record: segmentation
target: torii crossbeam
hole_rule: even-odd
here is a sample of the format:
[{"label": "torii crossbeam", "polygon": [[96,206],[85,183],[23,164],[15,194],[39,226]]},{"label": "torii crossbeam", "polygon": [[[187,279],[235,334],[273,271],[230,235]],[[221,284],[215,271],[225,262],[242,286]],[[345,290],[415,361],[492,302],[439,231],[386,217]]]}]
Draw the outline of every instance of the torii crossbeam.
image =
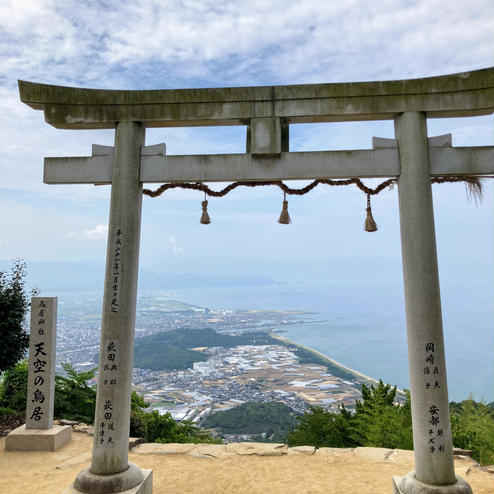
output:
[{"label": "torii crossbeam", "polygon": [[[452,148],[450,136],[427,138],[427,118],[464,117],[494,113],[494,67],[466,73],[412,80],[265,87],[128,91],[83,89],[54,86],[19,81],[20,99],[33,108],[44,111],[46,122],[59,129],[94,129],[115,128],[115,147],[93,146],[92,156],[85,158],[45,158],[44,181],[51,184],[76,183],[112,184],[93,453],[91,467],[81,472],[66,493],[113,493],[126,491],[150,494],[152,489],[152,473],[128,463],[128,440],[142,193],[142,182],[255,181],[267,180],[398,177],[398,187],[409,358],[415,464],[415,471],[401,478],[393,478],[395,493],[465,494],[472,492],[468,484],[454,474],[431,186],[431,176],[494,175],[494,147]],[[396,139],[374,139],[372,150],[289,153],[289,125],[299,123],[381,120],[395,120]],[[166,156],[164,145],[144,147],[145,127],[215,126],[219,125],[243,125],[247,127],[246,153],[225,155]]]}]

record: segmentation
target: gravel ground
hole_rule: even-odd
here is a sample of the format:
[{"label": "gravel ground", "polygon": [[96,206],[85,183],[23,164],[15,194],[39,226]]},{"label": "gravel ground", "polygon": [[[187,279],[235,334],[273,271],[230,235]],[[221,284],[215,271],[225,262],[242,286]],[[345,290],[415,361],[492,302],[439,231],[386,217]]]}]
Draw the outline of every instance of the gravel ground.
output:
[{"label": "gravel ground", "polygon": [[[196,457],[186,454],[138,454],[134,451],[129,452],[129,460],[143,468],[153,468],[153,494],[215,494],[222,492],[241,494],[317,494],[359,492],[367,494],[392,493],[391,476],[405,474],[413,469],[413,453],[399,450],[387,460],[383,460],[381,452],[377,449],[366,448],[361,455],[351,450],[336,450],[322,454],[284,454],[280,456],[232,455],[220,458]],[[38,494],[60,493],[72,483],[79,471],[90,465],[92,438],[84,433],[73,432],[71,442],[56,452],[4,452],[5,437],[0,439],[0,492],[12,494],[31,492]],[[494,485],[494,475],[482,470],[473,460],[466,458],[455,458],[456,473],[467,479],[476,494],[492,494]]]}]

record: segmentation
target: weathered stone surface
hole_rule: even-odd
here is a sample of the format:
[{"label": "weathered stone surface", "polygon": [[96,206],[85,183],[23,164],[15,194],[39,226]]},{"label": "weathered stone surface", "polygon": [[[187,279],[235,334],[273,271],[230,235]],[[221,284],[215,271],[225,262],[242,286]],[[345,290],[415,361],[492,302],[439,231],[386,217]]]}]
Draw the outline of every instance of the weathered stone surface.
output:
[{"label": "weathered stone surface", "polygon": [[198,451],[193,451],[188,455],[195,458],[202,459],[210,459],[208,460],[214,459],[214,457],[210,455],[206,455],[196,452]]},{"label": "weathered stone surface", "polygon": [[79,422],[73,420],[65,419],[61,419],[60,422],[61,425],[70,426],[75,426],[79,425]]},{"label": "weathered stone surface", "polygon": [[274,443],[273,444],[263,443],[258,443],[243,442],[239,443],[230,443],[226,445],[226,451],[240,455],[247,455],[270,456],[279,456],[287,453],[287,445]]},{"label": "weathered stone surface", "polygon": [[72,427],[68,426],[54,426],[49,429],[27,429],[24,424],[13,431],[9,433],[6,439],[5,446],[5,451],[56,451],[69,442],[71,438]]},{"label": "weathered stone surface", "polygon": [[46,122],[58,128],[86,129],[95,128],[113,128],[118,121],[141,121],[146,127],[177,126],[245,125],[246,121],[259,117],[281,118],[291,123],[310,123],[328,121],[361,120],[363,114],[369,120],[390,119],[404,111],[426,111],[429,117],[473,116],[492,113],[493,68],[488,68],[465,73],[419,79],[385,81],[279,86],[161,90],[116,91],[45,85],[19,80],[19,89],[21,100],[36,110],[44,110]]},{"label": "weathered stone surface", "polygon": [[95,474],[90,468],[86,468],[78,474],[73,485],[76,490],[86,493],[96,493],[101,494],[121,492],[132,489],[142,483],[143,479],[143,474],[140,468],[129,462],[128,466],[125,470],[109,475],[105,475]]},{"label": "weathered stone surface", "polygon": [[294,447],[288,448],[287,453],[290,455],[298,455],[302,454],[307,455],[313,455],[317,449],[313,446],[298,446]]},{"label": "weathered stone surface", "polygon": [[[152,487],[153,471],[149,469],[141,469],[143,480],[138,484],[134,487],[124,490],[110,490],[112,491],[98,489],[97,487],[90,492],[101,493],[111,492],[114,494],[152,494]],[[62,494],[81,494],[81,491],[75,488],[75,483],[71,485],[71,486],[64,490]],[[118,477],[119,474],[115,475],[107,476],[99,476],[103,478],[106,477]]]},{"label": "weathered stone surface", "polygon": [[250,141],[250,148],[249,152],[254,155],[275,155],[281,153],[281,124],[279,118],[264,117],[262,118],[251,118]]},{"label": "weathered stone surface", "polygon": [[360,457],[380,461],[384,461],[388,459],[394,450],[385,448],[363,447],[357,447],[354,451],[355,454]]},{"label": "weathered stone surface", "polygon": [[170,443],[166,444],[154,443],[144,443],[136,446],[136,447],[133,451],[134,453],[146,455],[149,454],[168,455],[169,454],[185,454],[191,452],[198,445],[192,444]]},{"label": "weathered stone surface", "polygon": [[333,455],[338,457],[347,455],[354,454],[354,448],[339,448],[325,447],[321,447],[316,450],[315,454],[322,455]]},{"label": "weathered stone surface", "polygon": [[452,484],[442,485],[434,485],[423,483],[415,478],[415,472],[413,471],[402,477],[396,476],[392,477],[393,486],[394,490],[394,494],[472,494],[472,490],[466,481],[459,477],[455,477],[456,482]]},{"label": "weathered stone surface", "polygon": [[143,442],[143,440],[142,438],[134,437],[129,437],[129,450],[135,447]]},{"label": "weathered stone surface", "polygon": [[315,452],[316,455],[327,455],[332,454],[332,449],[334,448],[324,447],[319,447],[321,448],[317,448]]},{"label": "weathered stone surface", "polygon": [[415,454],[415,475],[425,483],[432,485],[451,485],[455,480],[447,385],[447,378],[436,245],[427,126],[427,117],[423,112],[408,111],[397,117],[395,123],[399,146],[401,171],[398,181],[398,191],[402,256],[409,363],[413,438]]},{"label": "weathered stone surface", "polygon": [[31,313],[29,347],[27,392],[26,415],[26,429],[39,430],[52,428],[53,424],[56,348],[57,297],[31,297]]},{"label": "weathered stone surface", "polygon": [[221,458],[226,456],[229,454],[226,450],[226,445],[222,444],[200,444],[189,454],[193,456],[200,455],[200,457]]},{"label": "weathered stone surface", "polygon": [[453,454],[456,456],[465,456],[472,457],[472,452],[473,451],[464,449],[458,448],[453,448]]},{"label": "weathered stone surface", "polygon": [[402,463],[414,461],[414,451],[410,450],[394,449],[387,459],[395,463]]},{"label": "weathered stone surface", "polygon": [[79,424],[72,427],[74,432],[86,433],[90,435],[93,435],[94,431],[94,427],[89,425],[85,425]]},{"label": "weathered stone surface", "polygon": [[[204,181],[271,180],[299,179],[310,180],[322,177],[331,178],[359,177],[364,178],[397,176],[400,172],[398,150],[394,148],[379,148],[371,150],[284,152],[275,157],[265,157],[261,160],[249,154],[227,154],[152,156],[141,156],[140,181],[150,183],[179,182],[196,181],[198,176]],[[106,156],[44,158],[44,183],[50,184],[83,183],[111,184],[112,180],[112,155]],[[430,145],[429,149],[432,175],[446,175],[453,174],[472,175],[493,174],[493,146],[473,147],[439,147]]]},{"label": "weathered stone surface", "polygon": [[117,123],[115,134],[114,158],[110,206],[110,217],[108,230],[106,267],[101,326],[101,338],[96,406],[95,411],[95,426],[91,470],[91,474],[102,476],[115,475],[127,469],[128,463],[132,356],[135,328],[137,280],[142,197],[142,184],[139,180],[139,173],[141,149],[145,140],[145,128],[139,123],[126,121]]},{"label": "weathered stone surface", "polygon": [[91,453],[89,452],[84,452],[74,457],[64,461],[55,467],[58,469],[63,469],[78,465],[85,462],[90,461],[91,457]]}]

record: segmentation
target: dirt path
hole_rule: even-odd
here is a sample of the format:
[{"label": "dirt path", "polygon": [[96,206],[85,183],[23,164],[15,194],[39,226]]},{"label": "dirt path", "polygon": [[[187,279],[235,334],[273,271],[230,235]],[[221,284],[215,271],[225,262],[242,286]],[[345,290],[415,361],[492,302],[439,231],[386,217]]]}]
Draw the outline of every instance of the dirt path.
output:
[{"label": "dirt path", "polygon": [[[247,494],[315,494],[358,492],[369,494],[392,493],[391,476],[402,475],[414,469],[412,452],[398,452],[393,461],[359,456],[352,452],[348,452],[308,455],[287,455],[268,457],[249,455],[232,455],[221,458],[198,458],[183,454],[166,455],[140,454],[130,451],[129,460],[143,468],[152,468],[154,477],[154,494],[212,494],[224,493]],[[49,494],[60,493],[72,483],[78,472],[90,464],[92,438],[82,433],[73,433],[71,442],[57,452],[4,452],[5,437],[0,439],[0,494]],[[494,486],[494,476],[475,467],[472,461],[457,459],[455,465],[458,473],[467,479],[476,494],[492,494]],[[368,456],[381,457],[378,450],[375,455],[369,452]]]}]

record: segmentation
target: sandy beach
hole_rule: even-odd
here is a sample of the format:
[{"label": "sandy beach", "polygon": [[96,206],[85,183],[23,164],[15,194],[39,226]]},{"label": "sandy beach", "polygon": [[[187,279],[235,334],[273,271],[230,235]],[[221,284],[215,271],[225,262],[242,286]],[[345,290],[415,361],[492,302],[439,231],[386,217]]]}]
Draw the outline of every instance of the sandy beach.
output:
[{"label": "sandy beach", "polygon": [[320,352],[309,347],[305,346],[290,339],[276,334],[270,334],[273,338],[281,340],[284,342],[300,348],[310,352],[320,357],[325,360],[330,364],[340,368],[345,371],[356,376],[357,378],[361,379],[377,384],[378,381],[355,370],[345,366],[339,362],[334,360]]}]

